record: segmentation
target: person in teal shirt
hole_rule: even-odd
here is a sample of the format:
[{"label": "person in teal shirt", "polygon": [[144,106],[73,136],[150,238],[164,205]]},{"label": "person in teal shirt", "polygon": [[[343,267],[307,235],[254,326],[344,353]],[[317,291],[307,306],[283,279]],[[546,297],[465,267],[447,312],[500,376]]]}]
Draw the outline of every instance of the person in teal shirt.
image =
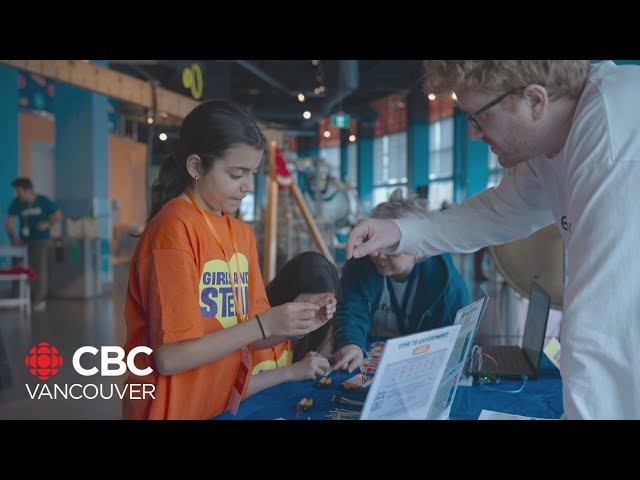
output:
[{"label": "person in teal shirt", "polygon": [[[28,245],[29,265],[37,275],[32,290],[32,302],[34,311],[44,310],[46,306],[46,299],[48,288],[48,252],[51,226],[60,221],[62,217],[59,206],[47,197],[43,195],[39,195],[34,192],[31,180],[25,177],[19,177],[12,182],[16,197],[9,206],[6,229],[12,245]],[[19,225],[16,225],[16,218],[20,219]]]}]

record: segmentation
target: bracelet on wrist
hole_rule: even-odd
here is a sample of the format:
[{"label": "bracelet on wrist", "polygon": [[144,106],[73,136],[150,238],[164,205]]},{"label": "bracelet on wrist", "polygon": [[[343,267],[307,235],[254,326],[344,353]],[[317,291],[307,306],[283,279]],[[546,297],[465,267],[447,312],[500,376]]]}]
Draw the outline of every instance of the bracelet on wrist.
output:
[{"label": "bracelet on wrist", "polygon": [[260,319],[258,315],[256,313],[255,317],[260,328],[263,338],[264,339],[268,338],[266,337],[264,329]]}]

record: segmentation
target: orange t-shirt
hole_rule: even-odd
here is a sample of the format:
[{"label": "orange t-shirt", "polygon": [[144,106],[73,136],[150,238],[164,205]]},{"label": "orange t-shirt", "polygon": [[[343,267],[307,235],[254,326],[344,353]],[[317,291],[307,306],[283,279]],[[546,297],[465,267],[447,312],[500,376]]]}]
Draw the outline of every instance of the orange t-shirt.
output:
[{"label": "orange t-shirt", "polygon": [[260,374],[266,371],[271,370],[285,366],[290,365],[292,361],[293,354],[291,342],[287,340],[278,344],[273,347],[260,350],[254,350],[252,355],[253,367],[252,375]]},{"label": "orange t-shirt", "polygon": [[[210,231],[205,220],[193,204],[180,197],[168,201],[147,226],[135,249],[129,270],[129,282],[125,310],[127,326],[126,352],[139,345],[148,346],[154,350],[167,343],[202,337],[207,333],[237,325],[237,319],[229,279],[229,271],[234,277],[234,286],[242,288],[243,311],[250,316],[264,312],[269,306],[259,267],[254,234],[249,225],[234,218],[230,218],[237,239],[241,280],[236,282],[237,268],[225,217],[205,212],[222,241],[231,269],[226,266],[223,253]],[[144,399],[131,400],[125,396],[123,408],[124,419],[207,419],[224,412],[241,360],[241,349],[200,367],[169,376],[160,375],[157,371],[152,355],[136,355],[136,366],[143,369],[149,366],[154,370],[149,376],[139,377],[130,372],[127,383],[155,385],[154,400],[147,394]]]}]

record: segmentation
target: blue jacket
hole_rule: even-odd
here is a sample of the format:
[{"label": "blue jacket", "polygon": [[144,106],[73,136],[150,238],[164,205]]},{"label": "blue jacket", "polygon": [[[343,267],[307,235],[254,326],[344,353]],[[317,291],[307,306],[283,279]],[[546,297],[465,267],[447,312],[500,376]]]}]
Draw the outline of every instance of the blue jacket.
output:
[{"label": "blue jacket", "polygon": [[[469,294],[465,283],[455,267],[449,253],[428,258],[419,264],[418,281],[409,319],[409,330],[406,334],[452,325],[458,310],[469,304]],[[377,311],[386,278],[378,273],[372,261],[367,256],[359,259],[351,259],[344,264],[341,280],[341,297],[337,307],[334,341],[334,350],[353,343],[365,349],[373,315]]]}]

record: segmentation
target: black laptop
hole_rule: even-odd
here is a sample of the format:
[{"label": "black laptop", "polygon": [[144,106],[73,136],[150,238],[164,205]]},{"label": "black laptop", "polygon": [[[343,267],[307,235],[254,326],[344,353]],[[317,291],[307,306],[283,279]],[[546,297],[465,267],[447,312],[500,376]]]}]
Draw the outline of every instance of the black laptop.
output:
[{"label": "black laptop", "polygon": [[483,346],[481,351],[483,356],[481,365],[478,369],[478,362],[474,360],[471,372],[474,376],[495,376],[511,378],[520,378],[525,375],[531,379],[537,377],[543,349],[550,307],[550,296],[539,284],[533,281],[531,287],[522,347],[515,345]]}]

